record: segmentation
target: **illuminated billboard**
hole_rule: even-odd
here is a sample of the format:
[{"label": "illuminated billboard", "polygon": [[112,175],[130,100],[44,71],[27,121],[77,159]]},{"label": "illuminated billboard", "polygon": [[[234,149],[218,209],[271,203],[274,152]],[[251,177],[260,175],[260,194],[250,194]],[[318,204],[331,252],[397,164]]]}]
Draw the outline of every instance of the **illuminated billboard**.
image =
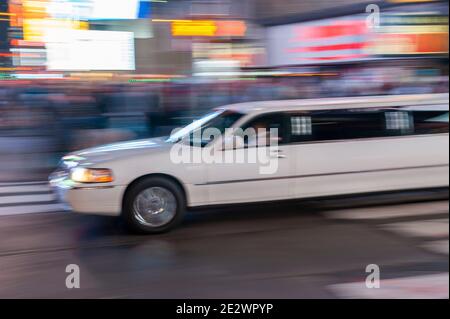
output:
[{"label": "illuminated billboard", "polygon": [[331,63],[346,61],[365,59],[368,55],[368,48],[370,36],[370,32],[367,26],[365,16],[359,15],[333,19],[327,19],[310,22],[269,27],[267,31],[268,51],[269,64],[274,65],[292,65],[322,63],[326,62]]},{"label": "illuminated billboard", "polygon": [[391,14],[384,14],[380,28],[378,28],[373,40],[372,49],[373,54],[382,55],[412,55],[435,54],[446,54],[449,50],[448,31],[449,33],[448,20],[448,16],[440,15],[435,13],[423,12],[425,13]]},{"label": "illuminated billboard", "polygon": [[122,19],[134,19],[138,18],[140,1],[138,0],[92,0],[92,10],[89,19],[93,20]]},{"label": "illuminated billboard", "polygon": [[273,66],[317,64],[360,61],[396,57],[404,57],[420,55],[447,55],[449,51],[448,3],[437,1],[428,1],[424,3],[401,6],[395,6],[384,10],[380,17],[379,25],[375,27],[369,26],[367,22],[368,14],[356,14],[327,19],[273,26],[267,28],[266,35],[268,64]]},{"label": "illuminated billboard", "polygon": [[241,37],[245,36],[247,29],[246,22],[237,20],[174,20],[172,23],[172,35],[176,37]]},{"label": "illuminated billboard", "polygon": [[48,7],[48,11],[53,18],[66,19],[71,18],[85,20],[131,20],[145,18],[149,18],[151,13],[151,0],[51,0],[51,3]]},{"label": "illuminated billboard", "polygon": [[47,69],[54,71],[86,71],[99,70],[122,71],[135,70],[134,36],[132,32],[100,31],[74,30],[67,32],[62,31],[60,32],[55,31],[49,33],[46,39],[47,57]]},{"label": "illuminated billboard", "polygon": [[78,21],[74,20],[52,19],[24,19],[23,24],[23,38],[25,41],[38,42],[43,42],[46,34],[54,30],[86,30],[90,28],[87,22]]}]

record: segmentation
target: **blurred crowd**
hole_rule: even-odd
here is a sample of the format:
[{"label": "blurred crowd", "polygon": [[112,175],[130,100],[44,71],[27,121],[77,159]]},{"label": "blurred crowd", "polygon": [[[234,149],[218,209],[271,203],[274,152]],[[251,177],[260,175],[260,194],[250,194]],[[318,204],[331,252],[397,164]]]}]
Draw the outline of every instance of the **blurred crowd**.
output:
[{"label": "blurred crowd", "polygon": [[169,135],[172,129],[185,125],[197,117],[211,109],[222,105],[250,101],[316,98],[343,96],[448,92],[448,78],[444,77],[435,78],[431,81],[388,82],[378,81],[369,82],[357,77],[351,76],[344,77],[331,74],[327,76],[309,76],[302,74],[294,76],[253,78],[214,81],[182,80],[167,82],[128,82],[124,83],[96,82],[36,82],[24,85],[0,85],[0,162],[8,164],[0,166],[0,182],[14,179],[31,180],[41,179],[56,165],[61,155],[74,150],[117,141],[165,135]]}]

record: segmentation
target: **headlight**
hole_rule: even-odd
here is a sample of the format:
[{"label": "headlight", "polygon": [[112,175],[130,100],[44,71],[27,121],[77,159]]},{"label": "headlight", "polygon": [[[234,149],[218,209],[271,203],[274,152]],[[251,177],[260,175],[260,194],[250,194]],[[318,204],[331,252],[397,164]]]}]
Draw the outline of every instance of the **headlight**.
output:
[{"label": "headlight", "polygon": [[79,167],[71,170],[70,177],[72,181],[80,183],[106,183],[114,181],[113,175],[111,170],[107,169],[92,169]]}]

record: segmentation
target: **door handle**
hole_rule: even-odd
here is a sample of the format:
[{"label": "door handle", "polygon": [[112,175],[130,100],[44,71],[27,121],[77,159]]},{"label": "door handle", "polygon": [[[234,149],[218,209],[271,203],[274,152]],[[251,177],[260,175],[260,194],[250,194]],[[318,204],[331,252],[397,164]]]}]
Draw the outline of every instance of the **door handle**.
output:
[{"label": "door handle", "polygon": [[282,159],[287,158],[287,156],[283,154],[282,155],[283,151],[279,150],[274,150],[272,151],[271,152],[270,157],[273,158],[277,158]]}]

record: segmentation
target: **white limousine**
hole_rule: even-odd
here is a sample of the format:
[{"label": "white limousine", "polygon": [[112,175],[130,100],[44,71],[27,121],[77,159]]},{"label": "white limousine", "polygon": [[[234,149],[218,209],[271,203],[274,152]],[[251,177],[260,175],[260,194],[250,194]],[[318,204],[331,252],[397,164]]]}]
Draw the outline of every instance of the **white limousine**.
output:
[{"label": "white limousine", "polygon": [[415,189],[449,188],[449,94],[430,94],[426,95],[390,96],[254,102],[221,107],[168,137],[118,143],[75,152],[64,157],[58,169],[50,177],[50,182],[61,200],[69,205],[74,212],[116,216],[121,216],[133,230],[148,233],[164,232],[177,225],[188,208],[196,207],[259,202]]}]

